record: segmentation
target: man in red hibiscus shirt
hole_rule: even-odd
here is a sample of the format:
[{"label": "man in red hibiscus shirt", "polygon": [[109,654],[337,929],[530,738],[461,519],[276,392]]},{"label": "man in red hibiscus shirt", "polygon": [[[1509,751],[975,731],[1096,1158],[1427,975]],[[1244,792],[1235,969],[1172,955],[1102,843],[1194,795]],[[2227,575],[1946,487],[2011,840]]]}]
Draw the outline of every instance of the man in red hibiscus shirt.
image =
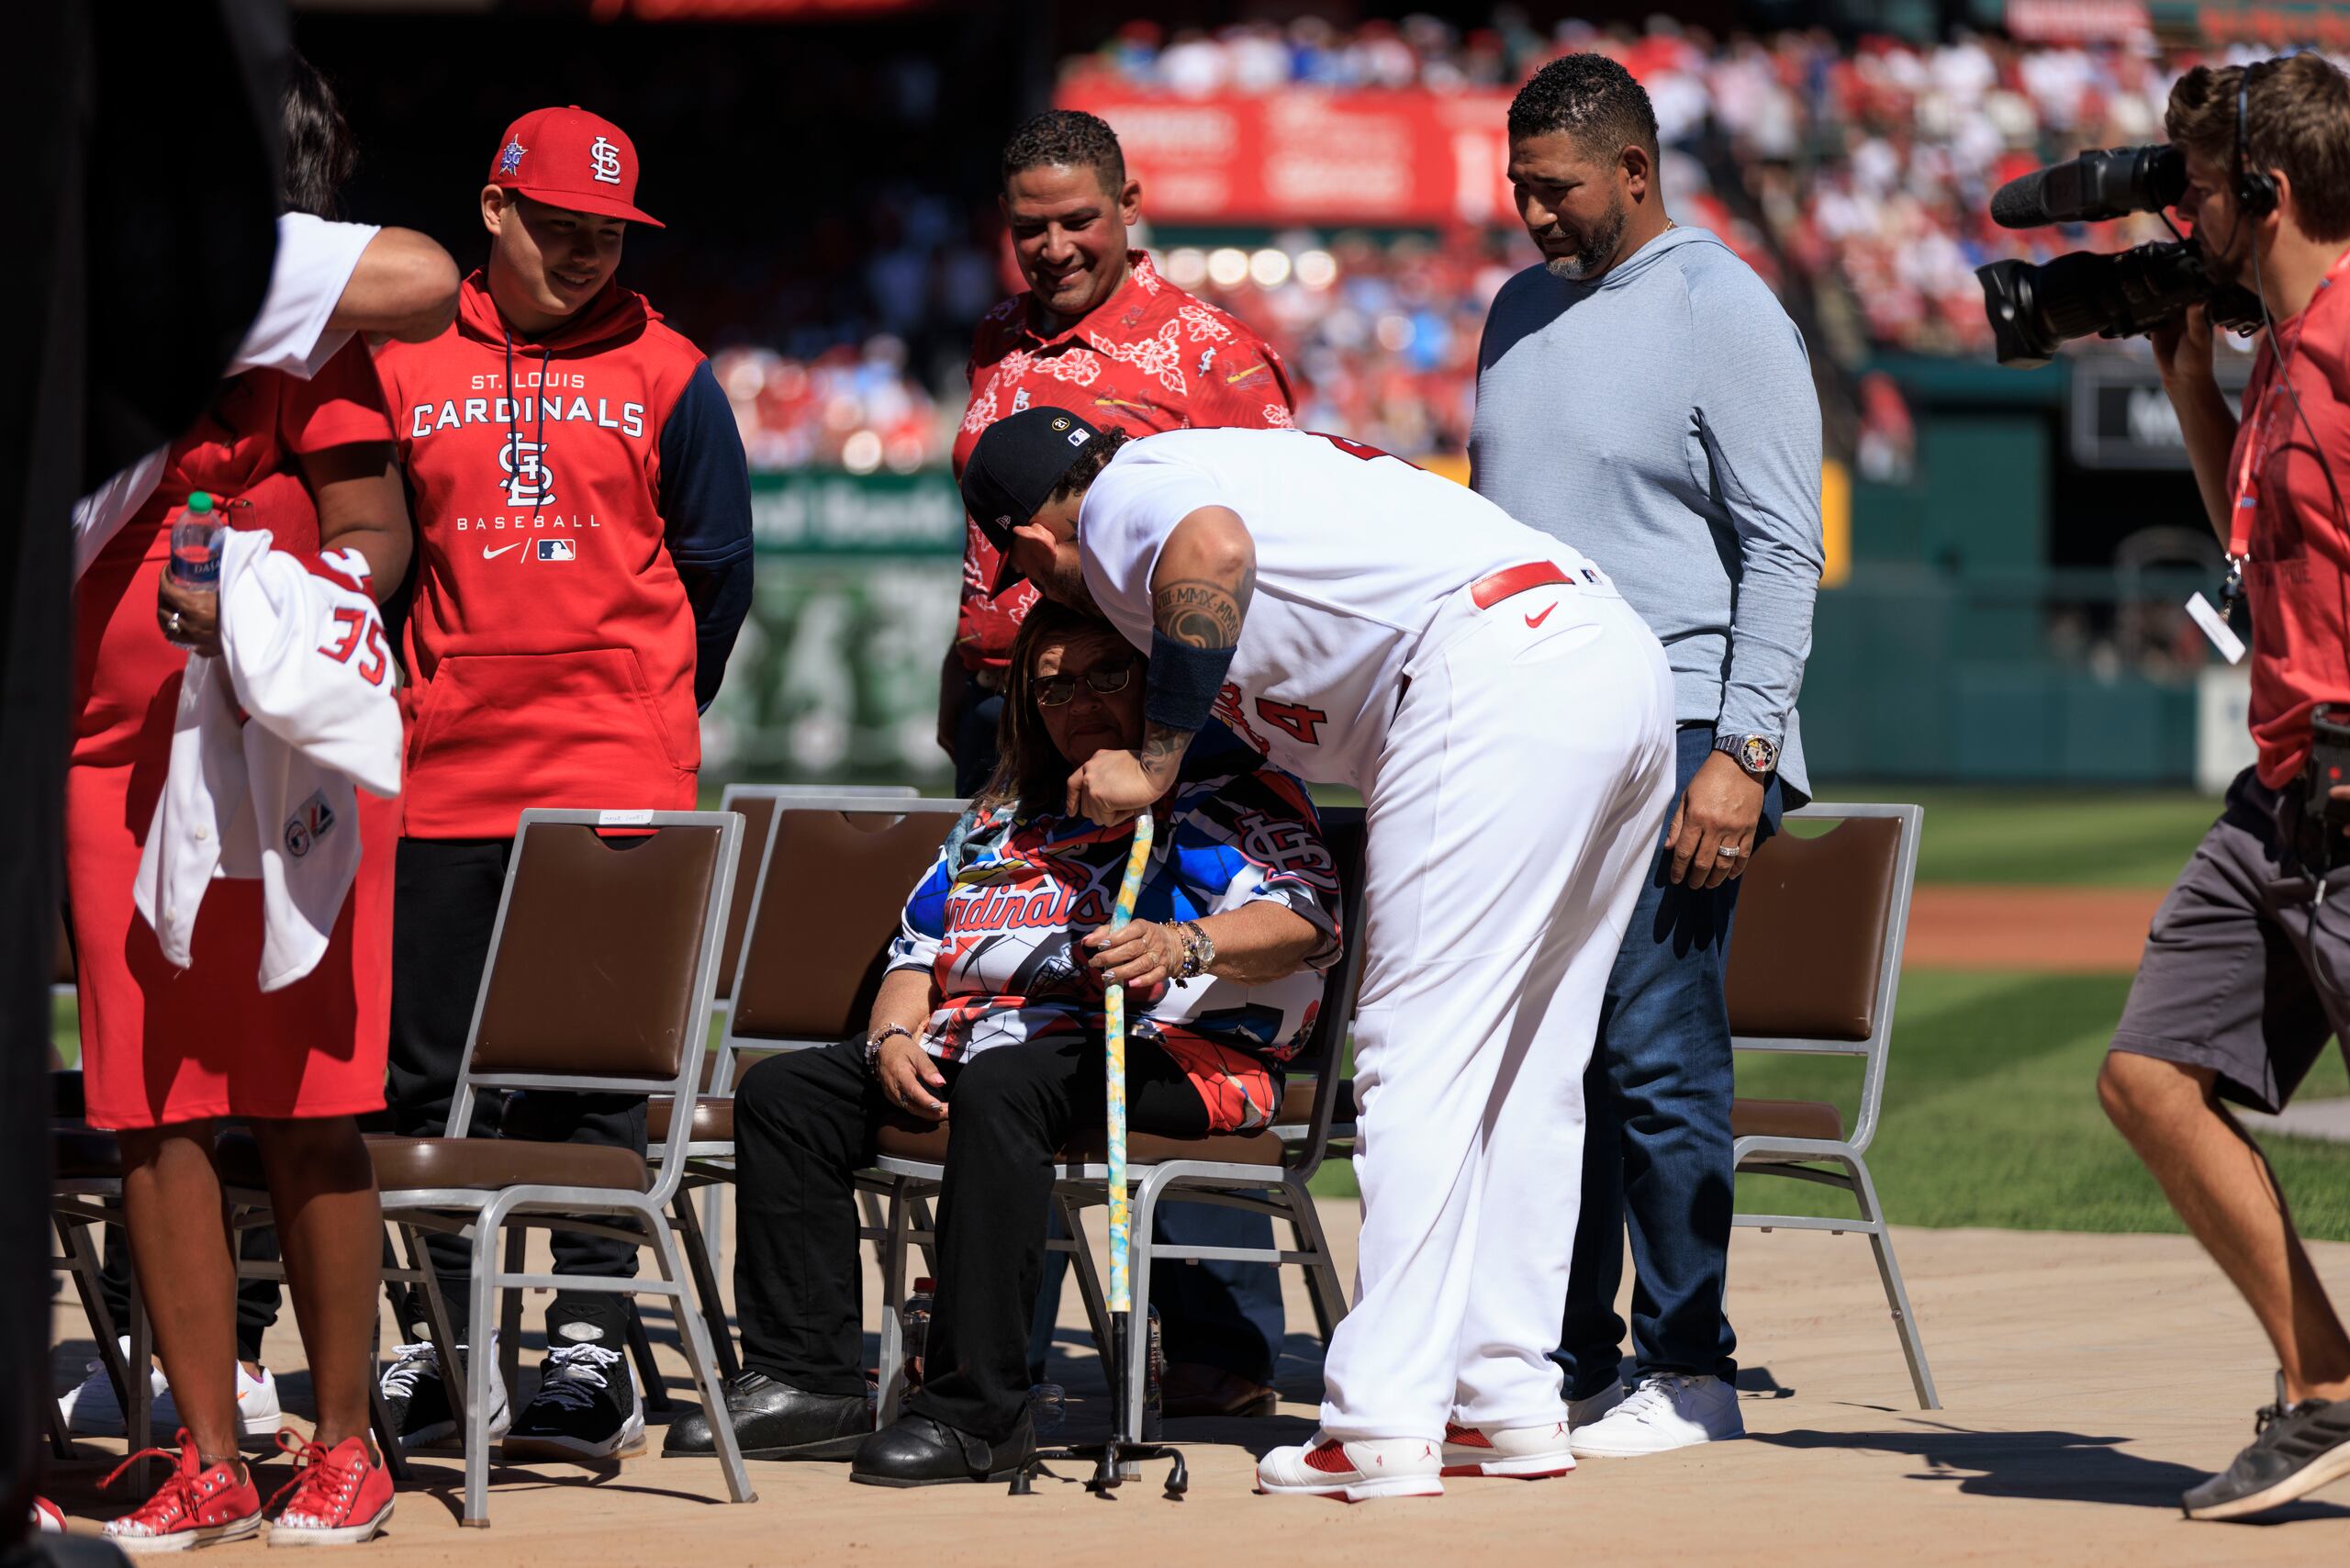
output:
[{"label": "man in red hibiscus shirt", "polygon": [[[1003,150],[1001,205],[1029,292],[1003,301],[979,323],[968,370],[971,397],[952,456],[957,480],[981,432],[997,419],[1037,403],[1079,410],[1094,425],[1139,435],[1190,427],[1288,427],[1293,408],[1287,371],[1276,351],[1237,319],[1169,284],[1127,237],[1140,215],[1141,185],[1128,177],[1115,132],[1092,114],[1056,109],[1024,124]],[[1284,1328],[1277,1271],[1272,1265],[1216,1260],[1157,1271],[1151,1294],[1165,1334],[1167,1415],[1270,1415],[1276,1401],[1270,1383]],[[998,551],[969,520],[957,634],[943,666],[937,738],[955,761],[957,793],[976,794],[993,770],[1004,673],[1015,631],[1037,595],[1024,580],[995,598]],[[1157,1211],[1159,1239],[1198,1246],[1270,1247],[1269,1219],[1203,1204],[1168,1204]],[[1030,1357],[1040,1379],[1058,1285],[1058,1267],[1049,1267]]]},{"label": "man in red hibiscus shirt", "polygon": [[[1183,427],[1287,427],[1293,406],[1286,368],[1274,350],[1237,319],[1166,282],[1143,251],[1128,249],[1128,230],[1139,220],[1141,186],[1127,176],[1115,133],[1097,116],[1058,109],[1039,116],[1017,130],[1003,152],[1002,206],[1029,292],[1002,301],[977,327],[968,370],[971,396],[952,455],[957,479],[982,431],[998,418],[1036,403],[1073,409],[1096,425],[1138,435]],[[938,737],[955,762],[957,794],[975,794],[993,769],[1003,673],[1014,633],[1036,592],[1025,580],[994,599],[983,585],[995,581],[998,552],[968,519],[964,581],[957,633],[943,667]]]}]

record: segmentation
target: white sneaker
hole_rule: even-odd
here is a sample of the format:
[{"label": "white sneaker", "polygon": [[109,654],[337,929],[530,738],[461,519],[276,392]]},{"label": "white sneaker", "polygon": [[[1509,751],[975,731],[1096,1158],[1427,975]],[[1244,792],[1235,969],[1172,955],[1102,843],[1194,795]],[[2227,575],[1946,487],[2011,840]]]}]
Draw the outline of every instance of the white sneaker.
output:
[{"label": "white sneaker", "polygon": [[1638,1386],[1603,1418],[1587,1427],[1574,1427],[1571,1435],[1572,1451],[1580,1458],[1635,1457],[1746,1435],[1735,1390],[1718,1377],[1653,1373],[1641,1379]]},{"label": "white sneaker", "polygon": [[1628,1392],[1619,1381],[1593,1394],[1568,1402],[1570,1428],[1578,1429],[1595,1424],[1624,1401]]},{"label": "white sneaker", "polygon": [[1449,1422],[1444,1442],[1442,1475],[1448,1476],[1475,1476],[1533,1479],[1565,1475],[1576,1466],[1570,1446],[1569,1422],[1562,1420],[1546,1424],[1515,1428],[1472,1427]]},{"label": "white sneaker", "polygon": [[46,1498],[35,1495],[31,1505],[31,1526],[35,1534],[67,1534],[65,1518],[56,1505]]},{"label": "white sneaker", "polygon": [[1311,1443],[1276,1448],[1266,1454],[1258,1466],[1258,1493],[1341,1496],[1349,1503],[1375,1497],[1443,1495],[1443,1462],[1437,1441],[1417,1438],[1343,1442],[1318,1434]]},{"label": "white sneaker", "polygon": [[[100,1359],[86,1361],[84,1381],[59,1399],[59,1411],[70,1434],[95,1436],[125,1436],[127,1424],[121,1403]],[[164,1425],[159,1406],[169,1391],[164,1372],[151,1364],[151,1396],[157,1404],[151,1428],[160,1433],[171,1433],[176,1428]],[[119,1339],[123,1359],[128,1362],[130,1340],[127,1335]]]},{"label": "white sneaker", "polygon": [[[257,1380],[246,1372],[241,1361],[236,1368],[236,1388],[241,1431],[246,1436],[273,1436],[281,1428],[284,1414],[274,1376],[265,1366]],[[151,1428],[158,1433],[177,1430],[181,1424],[175,1403],[167,1385],[158,1390],[152,1414]]]}]

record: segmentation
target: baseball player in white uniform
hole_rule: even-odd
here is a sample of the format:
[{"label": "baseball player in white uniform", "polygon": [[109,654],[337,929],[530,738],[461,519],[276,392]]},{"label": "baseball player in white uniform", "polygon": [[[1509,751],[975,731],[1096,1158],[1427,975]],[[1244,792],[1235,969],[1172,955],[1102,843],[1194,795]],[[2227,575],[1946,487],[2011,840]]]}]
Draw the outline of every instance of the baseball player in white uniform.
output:
[{"label": "baseball player in white uniform", "polygon": [[1605,981],[1672,792],[1673,703],[1663,650],[1591,561],[1466,489],[1360,443],[1297,431],[1183,430],[1131,441],[1044,406],[1002,419],[981,438],[961,480],[967,507],[1006,554],[1002,588],[1024,574],[1052,598],[1095,608],[1150,659],[1143,746],[1097,755],[1070,778],[1071,809],[1106,824],[1131,818],[1167,790],[1191,736],[1213,716],[1292,773],[1360,789],[1368,805],[1367,957],[1354,1030],[1362,1217],[1356,1303],[1329,1346],[1320,1433],[1260,1462],[1259,1490],[1364,1497],[1440,1493],[1443,1474],[1549,1475],[1572,1468],[1555,1350],[1566,1289],[1583,1126],[1582,1086]]}]

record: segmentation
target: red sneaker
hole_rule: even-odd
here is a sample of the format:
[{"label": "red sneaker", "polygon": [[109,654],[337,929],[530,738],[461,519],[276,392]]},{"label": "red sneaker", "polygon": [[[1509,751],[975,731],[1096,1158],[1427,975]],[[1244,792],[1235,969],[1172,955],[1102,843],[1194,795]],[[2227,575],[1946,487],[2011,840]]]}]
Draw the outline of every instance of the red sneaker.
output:
[{"label": "red sneaker", "polygon": [[66,1519],[61,1510],[48,1499],[37,1495],[32,1499],[31,1524],[36,1534],[66,1534]]},{"label": "red sneaker", "polygon": [[278,1433],[279,1448],[297,1456],[296,1477],[270,1498],[272,1505],[290,1492],[292,1496],[271,1526],[270,1546],[355,1545],[372,1539],[393,1515],[394,1489],[390,1475],[364,1436],[352,1436],[330,1450],[287,1430]]},{"label": "red sneaker", "polygon": [[[204,1468],[192,1435],[183,1428],[178,1433],[177,1468],[144,1506],[104,1527],[106,1539],[129,1554],[182,1551],[253,1536],[263,1525],[262,1503],[249,1476],[239,1477],[235,1464],[227,1462]],[[111,1485],[132,1463],[150,1455],[173,1458],[168,1449],[153,1448],[130,1455],[101,1484]]]}]

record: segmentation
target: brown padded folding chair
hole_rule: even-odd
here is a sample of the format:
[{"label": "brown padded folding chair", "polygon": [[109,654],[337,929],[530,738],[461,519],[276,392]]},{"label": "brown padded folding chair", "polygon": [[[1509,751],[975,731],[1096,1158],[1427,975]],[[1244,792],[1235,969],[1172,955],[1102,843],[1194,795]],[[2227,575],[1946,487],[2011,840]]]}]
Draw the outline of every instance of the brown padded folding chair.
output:
[{"label": "brown padded folding chair", "polygon": [[[1343,1103],[1351,1110],[1351,1082],[1338,1078],[1360,971],[1363,949],[1361,870],[1365,835],[1360,808],[1325,808],[1320,820],[1340,886],[1342,956],[1326,974],[1321,1004],[1309,1042],[1289,1066],[1280,1120],[1259,1132],[1187,1139],[1129,1134],[1126,1172],[1135,1196],[1131,1244],[1133,1296],[1147,1303],[1154,1262],[1223,1260],[1302,1266],[1325,1340],[1348,1310],[1346,1297],[1309,1185],[1326,1151],[1334,1116]],[[882,1423],[894,1420],[904,1386],[904,1358],[898,1307],[904,1293],[907,1248],[929,1241],[911,1204],[938,1188],[951,1133],[949,1126],[884,1124],[876,1168],[890,1182],[890,1213],[883,1248]],[[1070,1242],[1052,1244],[1069,1250],[1097,1347],[1106,1362],[1112,1342],[1101,1284],[1079,1218],[1080,1209],[1108,1203],[1104,1137],[1099,1130],[1061,1153],[1054,1192]],[[1291,1223],[1294,1249],[1189,1246],[1159,1241],[1153,1222],[1158,1203],[1177,1198],[1267,1215]],[[1126,1365],[1104,1372],[1128,1378],[1126,1444],[1139,1442],[1147,1370],[1147,1335],[1128,1335]]]},{"label": "brown padded folding chair", "polygon": [[1877,1128],[1922,816],[1919,805],[1816,803],[1785,815],[1789,822],[1834,822],[1831,831],[1812,838],[1781,833],[1764,844],[1744,874],[1726,986],[1735,1049],[1863,1058],[1862,1086],[1856,1126],[1847,1137],[1838,1107],[1830,1102],[1738,1100],[1733,1103],[1734,1156],[1738,1170],[1815,1182],[1852,1194],[1859,1219],[1740,1213],[1733,1223],[1767,1231],[1781,1227],[1858,1232],[1869,1238],[1888,1305],[1921,1407],[1941,1407],[1865,1155]]},{"label": "brown padded folding chair", "polygon": [[[832,1044],[865,1028],[908,891],[932,863],[966,801],[879,798],[872,794],[778,793],[767,798],[768,833],[747,896],[733,901],[744,917],[726,1031],[708,1064],[684,1148],[683,1192],[731,1185],[735,1171],[733,1087],[743,1064],[782,1051]],[[689,1196],[679,1204],[680,1229],[722,1372],[732,1377],[738,1364],[718,1286],[720,1266],[710,1244],[718,1232],[696,1223]],[[649,1140],[666,1146],[676,1107],[657,1097],[649,1107]]]},{"label": "brown padded folding chair", "polygon": [[[738,812],[745,819],[737,889],[751,890],[764,868],[769,835],[779,802],[793,800],[825,801],[915,797],[919,792],[915,786],[792,786],[738,782],[725,786],[718,809]],[[730,899],[722,948],[714,1014],[722,1018],[731,1017],[734,984],[754,897]],[[724,1208],[727,1183],[714,1182],[704,1185],[700,1195],[699,1226],[712,1274],[722,1274],[725,1266]],[[711,1091],[721,1061],[732,1066],[730,1054],[721,1050],[708,1057],[703,1078],[704,1091]],[[731,1350],[721,1342],[722,1362],[732,1361]],[[653,1114],[665,1117],[666,1110],[656,1102]]]},{"label": "brown padded folding chair", "polygon": [[[732,812],[532,811],[523,811],[445,1137],[370,1139],[385,1214],[396,1225],[471,1237],[472,1323],[498,1322],[500,1292],[546,1288],[668,1297],[696,1383],[709,1408],[721,1408],[716,1357],[702,1317],[691,1306],[672,1214],[700,1082],[724,915],[738,858],[743,819]],[[657,1164],[604,1147],[466,1137],[477,1090],[666,1094],[675,1108]],[[652,1249],[661,1278],[539,1275],[525,1271],[522,1246],[529,1227],[609,1236]],[[449,1390],[465,1433],[464,1525],[486,1527],[492,1356],[472,1354]],[[719,1425],[719,1457],[733,1501],[755,1499],[732,1429]],[[443,1366],[458,1364],[442,1342]]]}]

